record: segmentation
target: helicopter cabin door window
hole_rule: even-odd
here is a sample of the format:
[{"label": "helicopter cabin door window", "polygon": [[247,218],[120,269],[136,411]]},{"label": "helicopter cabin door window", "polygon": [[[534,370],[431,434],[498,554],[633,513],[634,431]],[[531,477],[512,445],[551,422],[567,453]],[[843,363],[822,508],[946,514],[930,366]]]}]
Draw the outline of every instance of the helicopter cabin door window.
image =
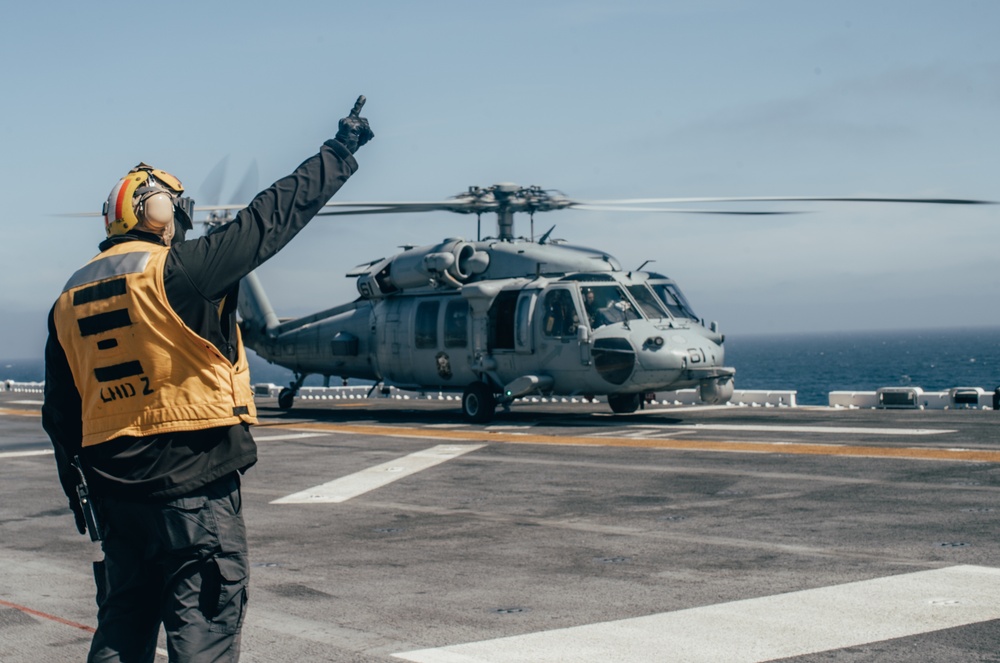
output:
[{"label": "helicopter cabin door window", "polygon": [[552,338],[576,338],[580,317],[573,300],[571,292],[566,288],[556,288],[548,291],[543,298],[543,324],[542,331],[545,337]]},{"label": "helicopter cabin door window", "polygon": [[440,305],[440,301],[425,301],[419,303],[416,311],[414,344],[416,349],[432,349],[437,347],[438,341],[438,313]]},{"label": "helicopter cabin door window", "polygon": [[468,344],[468,330],[469,306],[466,300],[459,298],[448,302],[445,309],[444,332],[444,348],[465,348]]}]

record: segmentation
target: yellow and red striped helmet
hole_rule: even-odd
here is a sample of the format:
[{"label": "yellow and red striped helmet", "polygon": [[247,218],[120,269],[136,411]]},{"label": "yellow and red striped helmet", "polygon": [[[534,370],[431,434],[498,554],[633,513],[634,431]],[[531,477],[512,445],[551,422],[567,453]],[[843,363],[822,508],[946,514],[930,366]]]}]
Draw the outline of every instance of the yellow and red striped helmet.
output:
[{"label": "yellow and red striped helmet", "polygon": [[137,193],[141,194],[151,188],[165,191],[175,198],[183,193],[184,187],[177,178],[166,172],[152,167],[141,162],[116,184],[104,205],[104,216],[106,232],[108,237],[127,233],[140,222],[136,214]]}]

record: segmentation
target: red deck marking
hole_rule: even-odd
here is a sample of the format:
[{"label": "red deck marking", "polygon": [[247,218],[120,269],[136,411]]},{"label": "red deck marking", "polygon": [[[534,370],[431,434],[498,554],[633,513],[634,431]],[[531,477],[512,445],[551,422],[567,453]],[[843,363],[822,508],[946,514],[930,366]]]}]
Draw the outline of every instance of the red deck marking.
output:
[{"label": "red deck marking", "polygon": [[39,611],[23,606],[2,600],[0,600],[0,605],[12,608],[27,614],[45,619],[82,630],[92,634],[96,632],[95,628],[69,620],[53,615]]}]

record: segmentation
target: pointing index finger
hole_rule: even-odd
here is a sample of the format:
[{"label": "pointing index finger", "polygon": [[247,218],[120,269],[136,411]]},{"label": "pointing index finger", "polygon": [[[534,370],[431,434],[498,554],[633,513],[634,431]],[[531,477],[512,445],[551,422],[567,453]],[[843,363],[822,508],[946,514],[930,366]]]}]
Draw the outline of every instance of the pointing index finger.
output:
[{"label": "pointing index finger", "polygon": [[359,117],[361,110],[365,103],[366,99],[364,95],[360,95],[357,100],[353,108],[349,114],[354,117]]}]

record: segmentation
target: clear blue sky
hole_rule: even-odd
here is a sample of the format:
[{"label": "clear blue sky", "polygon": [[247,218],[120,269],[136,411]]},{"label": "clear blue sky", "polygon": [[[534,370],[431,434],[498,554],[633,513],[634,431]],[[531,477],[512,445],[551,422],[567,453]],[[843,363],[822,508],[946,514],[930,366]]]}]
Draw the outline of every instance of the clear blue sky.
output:
[{"label": "clear blue sky", "polygon": [[[47,311],[69,274],[93,255],[104,233],[100,219],[66,219],[56,213],[98,210],[116,180],[140,160],[178,175],[196,198],[210,170],[228,154],[230,169],[224,203],[252,161],[259,165],[261,188],[291,170],[336,131],[336,122],[363,92],[376,140],[358,154],[361,168],[337,197],[341,200],[436,200],[475,185],[514,182],[558,189],[575,198],[755,195],[897,195],[1000,198],[1000,2],[982,1],[763,0],[458,2],[179,2],[169,3],[8,2],[0,28],[3,80],[0,163],[3,215],[0,357],[40,357]],[[537,219],[540,230],[556,223],[555,237],[602,248],[632,267],[654,258],[653,268],[678,279],[699,313],[732,333],[1000,325],[999,206],[983,208],[800,204],[809,214],[774,219],[560,211]],[[278,315],[295,315],[343,303],[357,295],[345,272],[358,263],[392,254],[401,244],[429,244],[451,236],[474,237],[476,218],[443,214],[317,220],[261,272]]]}]

